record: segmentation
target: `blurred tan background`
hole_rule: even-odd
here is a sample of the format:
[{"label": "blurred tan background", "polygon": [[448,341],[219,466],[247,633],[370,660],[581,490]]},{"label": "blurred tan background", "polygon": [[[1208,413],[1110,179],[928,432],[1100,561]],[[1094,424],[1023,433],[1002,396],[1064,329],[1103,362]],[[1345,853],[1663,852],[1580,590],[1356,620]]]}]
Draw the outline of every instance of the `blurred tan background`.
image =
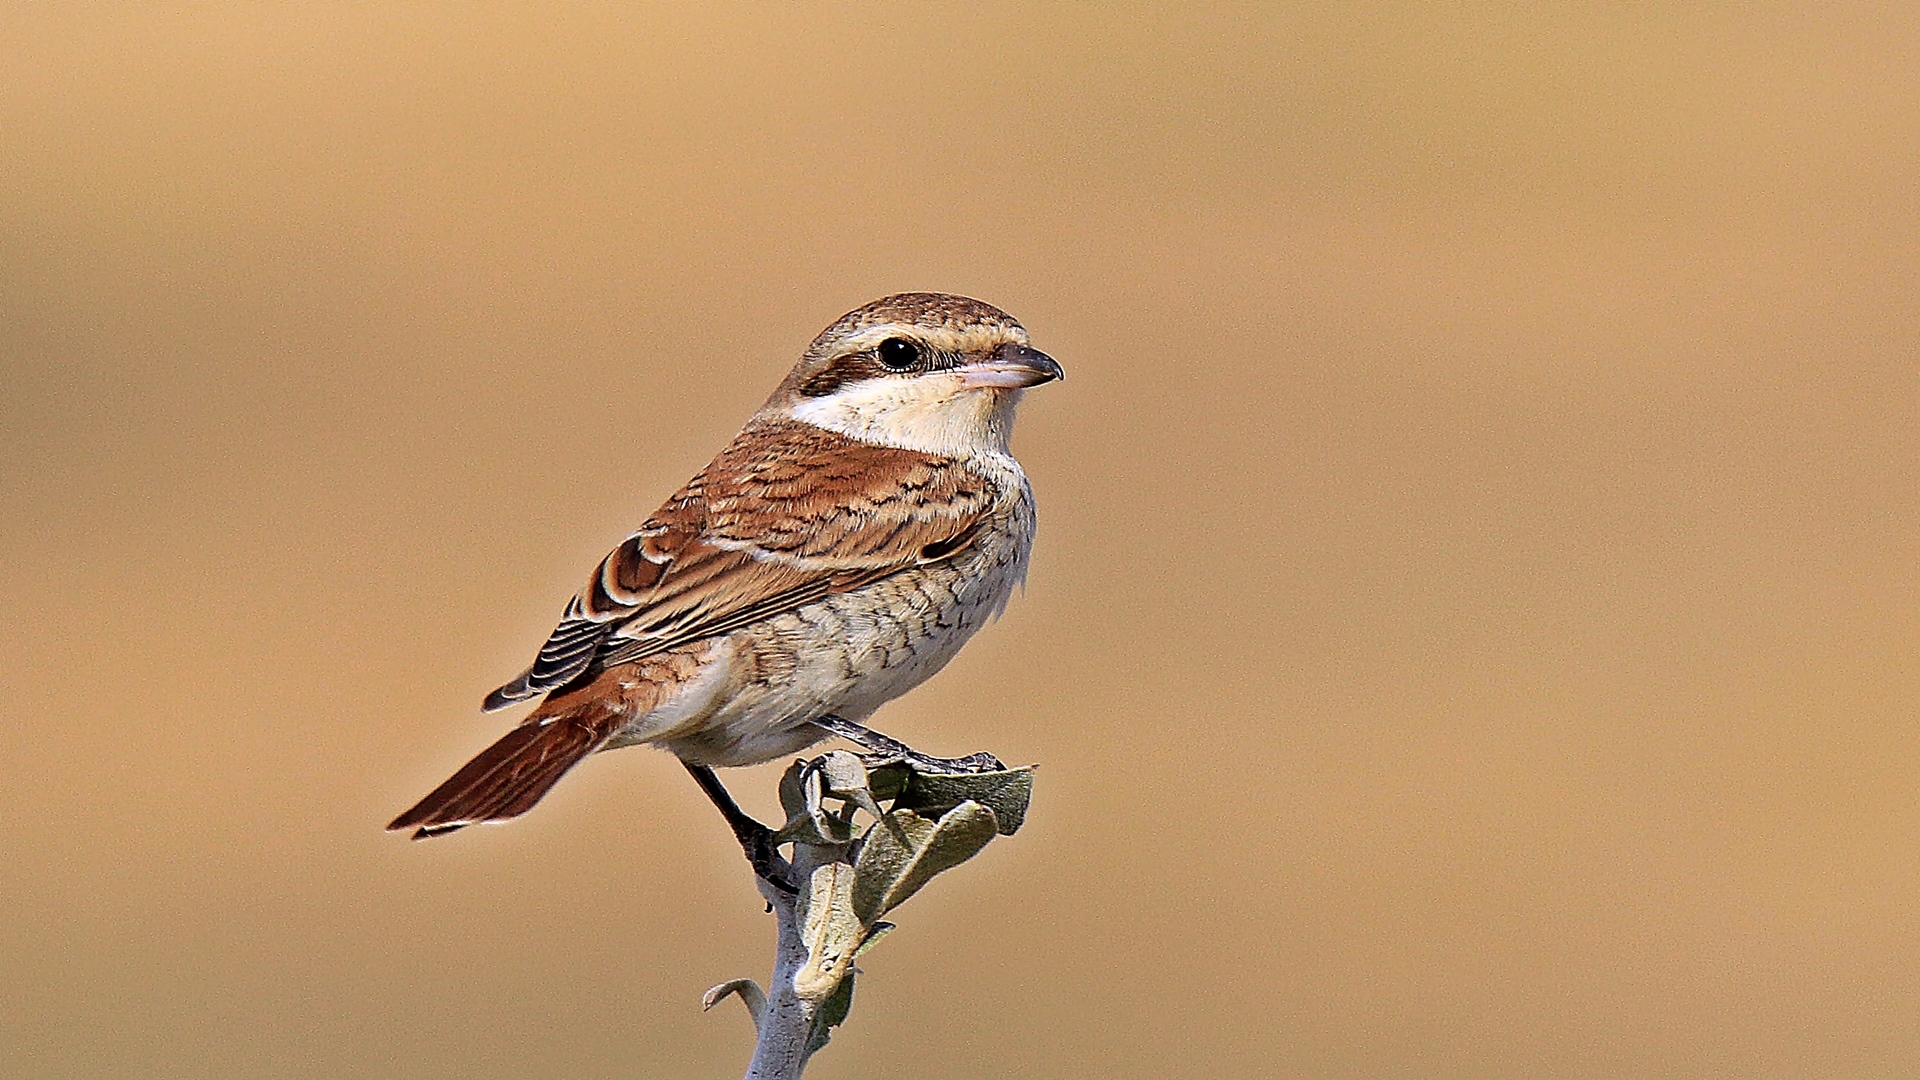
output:
[{"label": "blurred tan background", "polygon": [[[1017,440],[1043,511],[1030,590],[941,677],[880,715],[881,727],[936,753],[988,749],[1044,769],[1029,829],[923,893],[867,963],[854,1013],[813,1077],[1906,1077],[1920,1072],[1920,19],[1910,5],[1559,4],[1246,6],[288,5],[188,9],[17,5],[0,15],[0,656],[7,688],[0,774],[0,1074],[24,1077],[597,1077],[738,1075],[751,1035],[738,1010],[697,1011],[708,984],[766,972],[772,932],[724,828],[670,758],[639,749],[594,759],[522,822],[416,846],[379,827],[505,727],[476,703],[525,662],[588,567],[730,436],[821,326],[863,300],[902,288],[965,291],[1011,310],[1071,376],[1030,396]],[[774,776],[731,774],[764,812]]]}]

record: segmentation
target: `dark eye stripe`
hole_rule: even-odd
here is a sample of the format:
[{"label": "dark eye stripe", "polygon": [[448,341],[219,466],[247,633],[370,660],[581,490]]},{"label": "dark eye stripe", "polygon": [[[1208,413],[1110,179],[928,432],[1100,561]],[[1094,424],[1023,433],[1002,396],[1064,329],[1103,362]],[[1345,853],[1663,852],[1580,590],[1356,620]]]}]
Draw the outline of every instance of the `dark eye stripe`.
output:
[{"label": "dark eye stripe", "polygon": [[[942,353],[930,352],[918,343],[904,338],[888,338],[876,347],[839,356],[800,385],[800,393],[810,398],[830,395],[846,385],[868,379],[892,377],[951,366],[953,358]],[[903,367],[890,366],[884,357],[890,346],[897,348],[903,346],[914,354]]]},{"label": "dark eye stripe", "polygon": [[800,388],[802,394],[809,397],[818,397],[831,395],[846,385],[867,379],[884,377],[891,374],[878,363],[871,352],[851,354],[837,358],[824,368],[807,379]]}]

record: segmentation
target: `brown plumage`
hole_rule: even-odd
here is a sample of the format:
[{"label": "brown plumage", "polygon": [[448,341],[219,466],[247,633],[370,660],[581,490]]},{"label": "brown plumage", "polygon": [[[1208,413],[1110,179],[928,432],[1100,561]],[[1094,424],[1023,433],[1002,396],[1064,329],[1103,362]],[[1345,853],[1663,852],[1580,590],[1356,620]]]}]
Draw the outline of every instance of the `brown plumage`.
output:
[{"label": "brown plumage", "polygon": [[488,697],[483,707],[492,711],[564,685],[588,669],[617,631],[620,660],[634,660],[876,580],[898,570],[931,561],[924,553],[930,547],[947,558],[952,538],[966,532],[988,505],[987,482],[953,459],[866,443],[794,421],[755,421],[599,565],[569,606],[532,667]]},{"label": "brown plumage", "polygon": [[[549,694],[532,715],[389,825],[424,837],[525,812],[572,766],[597,749],[649,740],[718,765],[763,760],[825,736],[807,722],[829,711],[862,714],[938,669],[1023,571],[1032,510],[1023,475],[1003,447],[1017,388],[1057,376],[1058,366],[1025,345],[1025,331],[1002,312],[975,301],[935,294],[902,294],[851,312],[821,335],[763,408],[721,453],[602,561],[576,596],[530,667],[486,698],[486,710]],[[875,621],[894,617],[914,628],[899,642],[862,644]],[[922,658],[910,670],[887,658],[903,647]],[[895,675],[866,675],[893,664]]]},{"label": "brown plumage", "polygon": [[609,731],[582,718],[565,716],[524,723],[506,734],[387,826],[389,830],[417,829],[416,839],[454,830],[472,822],[513,818],[531,808],[565,772],[599,746]]}]

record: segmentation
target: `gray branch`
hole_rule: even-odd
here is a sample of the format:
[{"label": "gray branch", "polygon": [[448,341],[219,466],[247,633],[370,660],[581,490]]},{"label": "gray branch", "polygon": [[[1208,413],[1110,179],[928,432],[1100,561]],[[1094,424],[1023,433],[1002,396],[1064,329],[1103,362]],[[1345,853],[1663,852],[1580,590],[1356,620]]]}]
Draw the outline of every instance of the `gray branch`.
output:
[{"label": "gray branch", "polygon": [[[801,999],[795,988],[795,978],[808,963],[809,953],[801,934],[802,895],[788,895],[762,879],[756,883],[775,912],[778,928],[771,996],[767,998],[757,1024],[758,1036],[755,1052],[744,1080],[799,1080],[811,1053],[820,1003]],[[846,845],[835,848],[796,843],[792,862],[797,882],[807,882],[815,869],[842,856]]]},{"label": "gray branch", "polygon": [[[906,900],[937,874],[972,857],[997,835],[1011,835],[1022,823],[1031,791],[1031,767],[966,773],[922,772],[920,763],[895,759],[865,761],[844,751],[793,764],[781,781],[781,801],[790,819],[774,838],[792,844],[791,892],[761,878],[758,887],[776,917],[778,939],[769,993],[745,978],[714,986],[702,1000],[707,1009],[728,995],[739,994],[755,1023],[758,1039],[745,1080],[799,1080],[811,1055],[822,1047],[851,1008],[856,959],[893,927],[880,918]],[[872,817],[862,834],[853,828],[856,808]]]}]

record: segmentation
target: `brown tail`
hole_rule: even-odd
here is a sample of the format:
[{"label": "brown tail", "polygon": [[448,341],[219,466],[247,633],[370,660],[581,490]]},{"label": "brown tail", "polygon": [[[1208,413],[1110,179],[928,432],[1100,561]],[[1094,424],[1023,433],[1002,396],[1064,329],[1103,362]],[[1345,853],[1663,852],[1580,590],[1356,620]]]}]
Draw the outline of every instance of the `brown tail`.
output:
[{"label": "brown tail", "polygon": [[605,741],[606,733],[578,717],[563,715],[528,720],[495,742],[419,802],[387,825],[388,831],[415,828],[414,840],[439,835],[471,824],[510,819],[525,813],[571,768]]}]

